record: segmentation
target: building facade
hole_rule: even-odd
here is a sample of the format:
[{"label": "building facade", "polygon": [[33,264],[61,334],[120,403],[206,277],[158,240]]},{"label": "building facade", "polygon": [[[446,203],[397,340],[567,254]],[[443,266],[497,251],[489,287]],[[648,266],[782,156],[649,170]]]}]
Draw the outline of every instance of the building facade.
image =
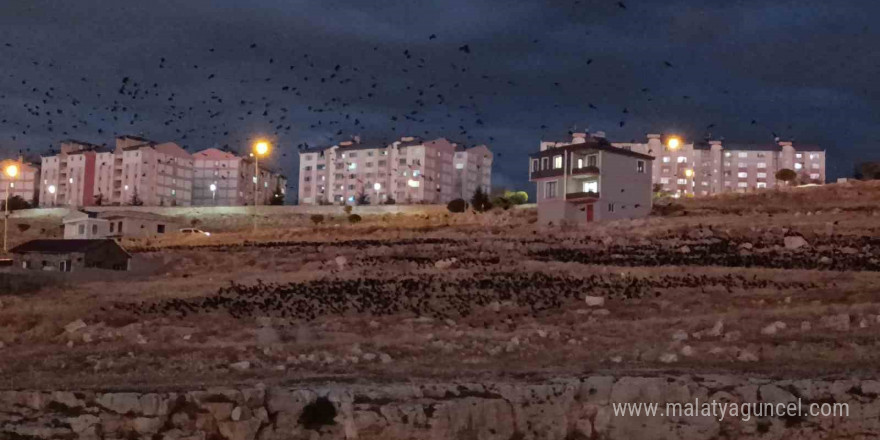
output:
[{"label": "building facade", "polygon": [[[27,163],[22,160],[13,160],[9,159],[0,161],[0,200],[4,200],[8,197],[13,197],[18,196],[34,207],[39,198],[39,179],[40,171],[38,167],[32,164]],[[15,177],[8,177],[5,171],[11,165],[16,166],[18,171]]]},{"label": "building facade", "polygon": [[652,190],[652,156],[612,146],[604,137],[574,132],[572,142],[541,142],[539,152],[530,155],[530,181],[537,183],[537,205],[540,224],[585,223],[603,220],[644,217],[651,213],[653,195]]},{"label": "building facade", "polygon": [[260,164],[260,175],[258,181],[254,181],[255,168],[253,159],[249,157],[245,158],[213,148],[209,148],[193,154],[194,162],[193,197],[193,206],[238,206],[254,204],[255,183],[257,187],[257,203],[263,205],[272,204],[278,190],[283,198],[286,194],[286,177]]},{"label": "building facade", "polygon": [[488,193],[491,189],[491,174],[493,158],[491,151],[484,145],[479,145],[472,148],[457,147],[454,159],[454,191],[457,197],[468,201],[479,186]]},{"label": "building facade", "polygon": [[826,152],[818,146],[798,144],[781,140],[770,144],[752,144],[730,143],[719,140],[710,140],[703,142],[671,144],[662,135],[650,134],[646,143],[613,143],[615,147],[656,157],[653,170],[654,182],[663,191],[676,196],[702,196],[730,192],[747,192],[777,187],[776,173],[783,169],[791,169],[798,176],[796,184],[816,183],[823,184],[826,179]]},{"label": "building facade", "polygon": [[43,239],[29,241],[10,250],[13,255],[14,265],[23,269],[48,271],[71,272],[88,269],[130,270],[131,255],[114,240],[110,239],[85,239],[69,240]]},{"label": "building facade", "polygon": [[[471,170],[456,173],[456,150],[463,150],[459,145],[443,138],[427,141],[411,137],[404,137],[387,145],[363,143],[358,139],[341,142],[334,146],[308,149],[300,152],[299,186],[299,204],[379,204],[391,201],[402,204],[423,203],[446,203],[461,196],[462,189],[456,187],[459,176],[470,177]],[[483,168],[473,172],[475,184],[483,183],[487,192],[491,183],[492,154],[485,146],[481,146],[478,153],[474,153],[474,162]],[[470,163],[466,157],[462,163]]]}]

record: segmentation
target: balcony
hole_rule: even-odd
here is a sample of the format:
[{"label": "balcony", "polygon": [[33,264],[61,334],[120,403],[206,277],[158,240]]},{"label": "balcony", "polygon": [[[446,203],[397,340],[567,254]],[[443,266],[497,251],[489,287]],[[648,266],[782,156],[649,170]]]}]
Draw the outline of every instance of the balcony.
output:
[{"label": "balcony", "polygon": [[573,168],[571,172],[572,176],[598,176],[600,173],[600,169],[596,166],[586,166],[579,168]]},{"label": "balcony", "polygon": [[554,169],[550,169],[534,171],[530,172],[530,180],[553,177],[559,177],[563,175],[563,168],[558,168]]},{"label": "balcony", "polygon": [[599,192],[573,192],[565,194],[565,200],[570,201],[580,201],[584,202],[591,201],[595,201],[599,199]]}]

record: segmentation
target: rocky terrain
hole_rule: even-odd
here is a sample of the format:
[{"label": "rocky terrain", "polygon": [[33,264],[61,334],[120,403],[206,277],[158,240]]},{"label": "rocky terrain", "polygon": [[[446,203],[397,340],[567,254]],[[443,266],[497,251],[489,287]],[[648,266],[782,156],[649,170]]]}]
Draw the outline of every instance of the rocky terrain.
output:
[{"label": "rocky terrain", "polygon": [[[343,212],[316,225],[306,216],[260,219],[265,226],[254,234],[249,217],[203,218],[200,227],[215,232],[211,237],[169,237],[125,243],[139,261],[153,262],[149,273],[56,277],[0,272],[0,387],[8,391],[0,425],[16,436],[45,436],[21,429],[57,429],[57,438],[72,437],[66,419],[84,416],[99,438],[128,438],[136,420],[160,417],[140,410],[118,413],[99,402],[100,396],[124,391],[164,399],[169,408],[160,420],[141,420],[143,438],[172,431],[170,438],[286,438],[275,429],[280,422],[291,438],[309,438],[319,431],[332,438],[388,438],[780,438],[860,438],[876,431],[856,429],[863,419],[769,420],[732,426],[664,420],[637,423],[601,418],[608,401],[583,397],[586,378],[609,377],[611,391],[626,383],[685,384],[690,396],[727,393],[736,399],[757,402],[762,394],[741,391],[771,384],[788,394],[824,402],[851,401],[872,409],[880,354],[880,186],[868,183],[661,203],[648,219],[599,223],[583,227],[537,225],[534,210],[365,216],[360,223],[349,225]],[[235,392],[306,393],[294,415],[279,417],[268,396],[257,404],[240,397],[206,399],[240,408],[238,418],[208,416],[198,393],[232,384]],[[298,425],[304,407],[322,396],[330,399],[336,424],[311,429]],[[70,412],[50,401],[59,390],[70,390],[80,409]],[[437,397],[424,389],[430,385],[483,390]],[[173,414],[181,411],[201,425],[176,425]],[[538,398],[559,383],[565,390],[552,399]],[[663,435],[652,437],[624,430],[655,428]],[[29,234],[51,229],[36,218]],[[645,395],[665,399],[667,387]]]},{"label": "rocky terrain", "polygon": [[[148,438],[168,440],[201,439],[247,440],[252,439],[479,439],[483,440],[538,439],[558,440],[579,439],[702,439],[734,438],[749,439],[868,439],[880,437],[880,382],[871,380],[747,380],[721,375],[699,376],[619,377],[597,376],[553,380],[538,384],[525,382],[413,382],[379,385],[329,383],[320,385],[229,387],[167,392],[23,391],[0,392],[0,437],[21,439],[44,438],[113,439]],[[806,405],[817,402],[846,404],[847,415],[824,417],[767,417],[752,415],[748,417],[650,416],[615,417],[613,402],[692,402],[697,401],[742,402]]]}]

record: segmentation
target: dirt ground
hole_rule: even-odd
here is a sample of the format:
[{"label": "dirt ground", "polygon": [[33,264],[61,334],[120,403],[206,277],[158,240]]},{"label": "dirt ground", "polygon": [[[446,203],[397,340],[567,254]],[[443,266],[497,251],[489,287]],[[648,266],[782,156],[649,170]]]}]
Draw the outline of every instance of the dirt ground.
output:
[{"label": "dirt ground", "polygon": [[[0,295],[0,388],[160,388],[234,382],[278,382],[333,378],[339,380],[394,380],[422,378],[541,377],[611,371],[747,372],[754,375],[823,377],[876,375],[880,354],[880,184],[860,183],[661,203],[649,219],[598,223],[586,226],[538,225],[535,210],[494,211],[487,213],[364,216],[361,223],[349,224],[343,212],[316,225],[306,216],[262,217],[255,233],[249,216],[199,219],[198,227],[214,232],[211,237],[169,237],[124,243],[138,258],[153,261],[151,273],[95,278],[32,276],[10,273]],[[20,219],[31,227],[12,236],[15,241],[58,234],[57,218]]]}]

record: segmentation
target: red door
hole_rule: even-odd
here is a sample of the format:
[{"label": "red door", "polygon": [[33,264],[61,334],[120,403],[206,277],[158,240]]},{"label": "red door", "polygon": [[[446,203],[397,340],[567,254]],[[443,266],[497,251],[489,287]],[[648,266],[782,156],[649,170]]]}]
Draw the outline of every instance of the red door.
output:
[{"label": "red door", "polygon": [[586,210],[587,222],[593,222],[594,220],[594,206],[592,203],[588,203],[587,205],[586,203]]}]

